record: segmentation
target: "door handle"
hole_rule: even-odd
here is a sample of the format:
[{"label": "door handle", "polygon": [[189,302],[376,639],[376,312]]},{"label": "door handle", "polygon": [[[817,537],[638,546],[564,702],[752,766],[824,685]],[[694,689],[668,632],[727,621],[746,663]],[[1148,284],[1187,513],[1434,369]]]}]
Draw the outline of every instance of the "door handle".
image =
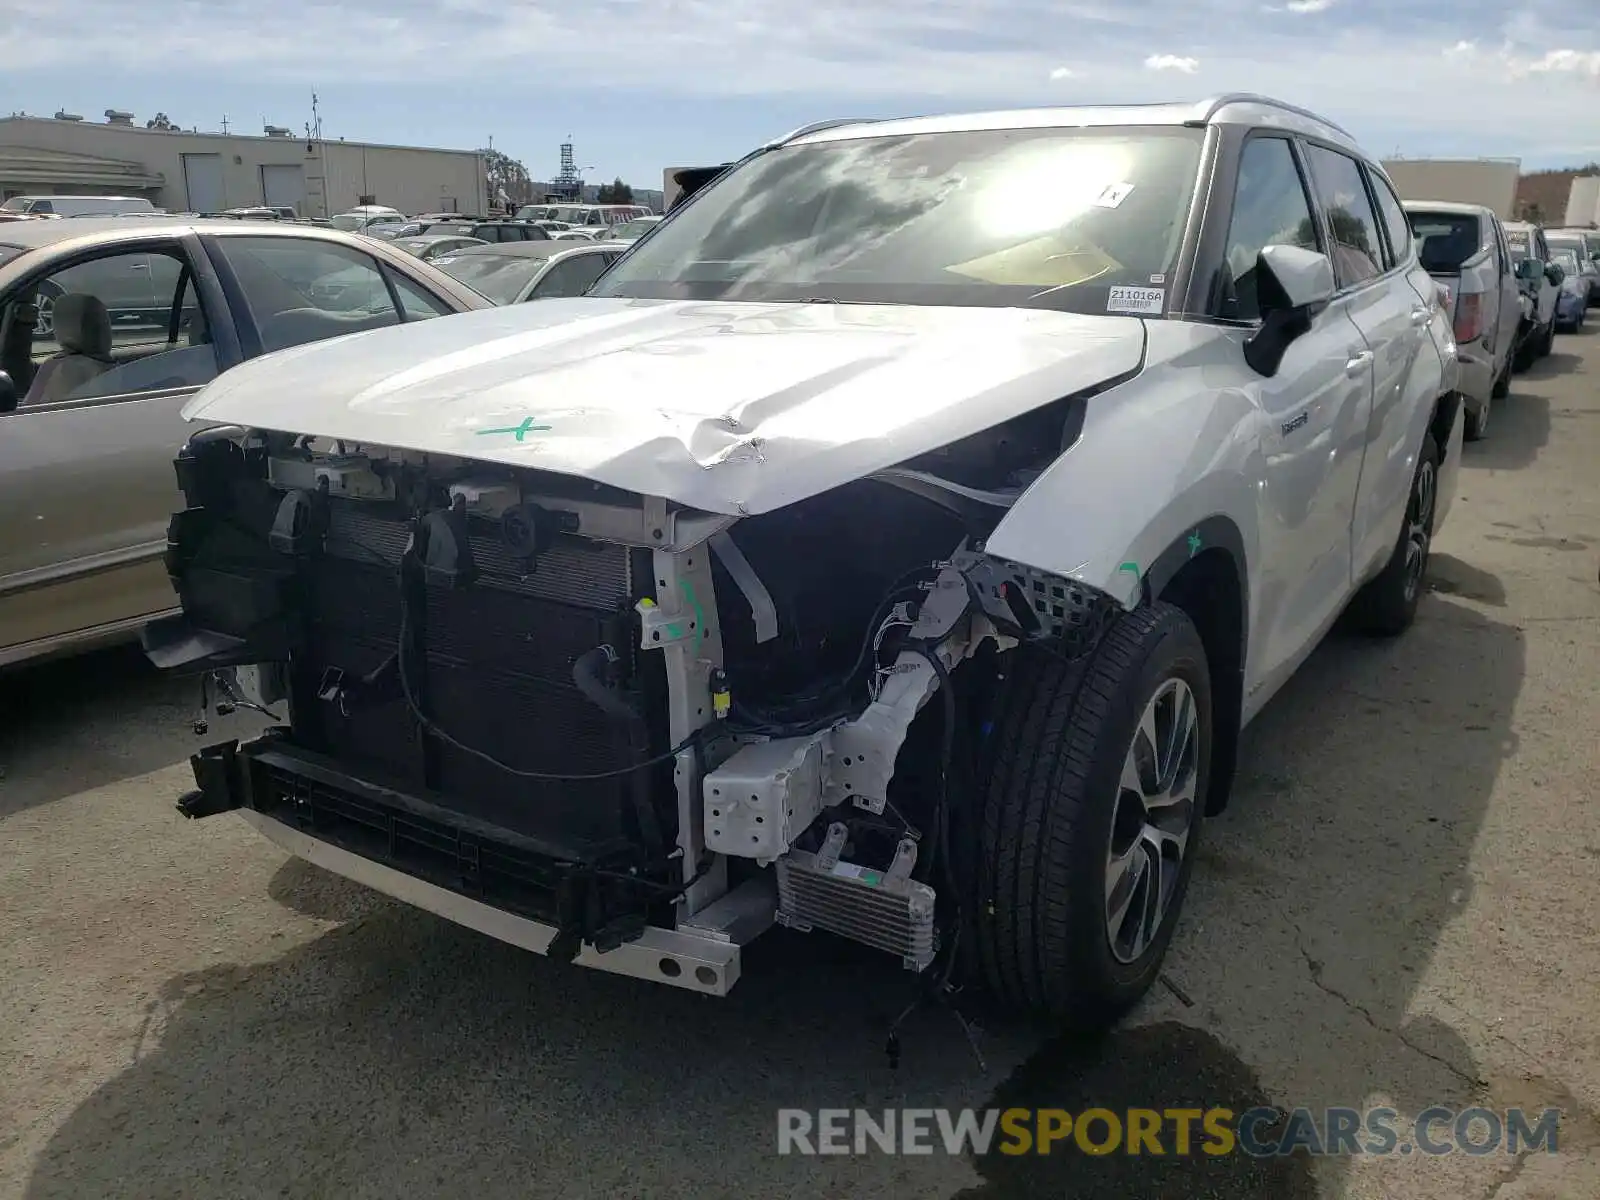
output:
[{"label": "door handle", "polygon": [[1431,320],[1432,314],[1430,310],[1423,308],[1412,309],[1410,316],[1410,321],[1413,326],[1420,326],[1427,323]]},{"label": "door handle", "polygon": [[1364,350],[1352,355],[1348,360],[1345,369],[1348,376],[1355,377],[1365,372],[1372,364],[1375,357],[1373,352],[1369,350]]}]

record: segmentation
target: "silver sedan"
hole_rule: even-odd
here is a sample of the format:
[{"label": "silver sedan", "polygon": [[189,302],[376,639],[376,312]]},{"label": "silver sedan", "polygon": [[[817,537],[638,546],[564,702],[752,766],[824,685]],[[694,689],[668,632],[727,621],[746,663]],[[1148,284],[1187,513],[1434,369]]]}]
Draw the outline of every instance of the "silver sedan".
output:
[{"label": "silver sedan", "polygon": [[180,501],[172,466],[174,451],[193,430],[178,415],[197,389],[245,359],[336,335],[487,307],[485,298],[410,255],[373,240],[312,226],[265,222],[87,219],[68,221],[26,221],[0,226],[0,537],[0,666],[135,634],[148,619],[177,606],[163,563],[169,517]]}]

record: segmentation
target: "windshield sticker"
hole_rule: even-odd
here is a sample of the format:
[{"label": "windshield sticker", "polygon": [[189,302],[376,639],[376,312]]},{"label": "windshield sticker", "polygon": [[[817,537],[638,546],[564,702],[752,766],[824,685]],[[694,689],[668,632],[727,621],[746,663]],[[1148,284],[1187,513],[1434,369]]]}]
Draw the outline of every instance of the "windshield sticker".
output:
[{"label": "windshield sticker", "polygon": [[549,431],[552,427],[534,423],[534,418],[530,416],[524,418],[520,426],[483,429],[476,431],[478,436],[495,435],[512,435],[517,442],[521,443],[528,432]]},{"label": "windshield sticker", "polygon": [[437,256],[433,259],[434,265],[444,265],[456,261],[456,255],[450,254],[449,255]]},{"label": "windshield sticker", "polygon": [[1123,182],[1108,185],[1094,202],[1099,207],[1115,209],[1124,201],[1134,188],[1133,183]]},{"label": "windshield sticker", "polygon": [[1113,286],[1109,290],[1106,312],[1139,314],[1144,315],[1161,315],[1164,308],[1165,288],[1126,286]]}]

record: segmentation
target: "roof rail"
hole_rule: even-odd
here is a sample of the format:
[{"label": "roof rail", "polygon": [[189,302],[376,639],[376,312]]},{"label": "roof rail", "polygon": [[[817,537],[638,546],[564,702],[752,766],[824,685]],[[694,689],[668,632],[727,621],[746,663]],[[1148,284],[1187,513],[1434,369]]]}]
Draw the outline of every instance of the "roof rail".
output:
[{"label": "roof rail", "polygon": [[1202,112],[1189,123],[1194,124],[1208,124],[1224,106],[1236,103],[1253,103],[1278,108],[1319,122],[1339,132],[1354,141],[1355,137],[1346,129],[1335,122],[1315,112],[1265,95],[1253,93],[1228,93],[1215,96],[1196,105]]},{"label": "roof rail", "polygon": [[873,123],[879,118],[834,118],[810,123],[765,144],[766,148],[772,148],[783,145],[800,137],[834,128],[858,124]]}]

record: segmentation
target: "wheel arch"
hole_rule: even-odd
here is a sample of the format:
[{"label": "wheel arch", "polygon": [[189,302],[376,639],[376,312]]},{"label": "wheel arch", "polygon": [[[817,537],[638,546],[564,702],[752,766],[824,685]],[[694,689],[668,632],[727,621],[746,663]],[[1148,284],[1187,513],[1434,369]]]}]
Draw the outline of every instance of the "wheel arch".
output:
[{"label": "wheel arch", "polygon": [[1218,514],[1205,518],[1169,545],[1153,560],[1143,577],[1145,600],[1162,600],[1181,608],[1195,625],[1206,651],[1213,696],[1213,741],[1207,815],[1219,814],[1227,805],[1236,771],[1250,625],[1248,567],[1244,536],[1230,517]]}]

